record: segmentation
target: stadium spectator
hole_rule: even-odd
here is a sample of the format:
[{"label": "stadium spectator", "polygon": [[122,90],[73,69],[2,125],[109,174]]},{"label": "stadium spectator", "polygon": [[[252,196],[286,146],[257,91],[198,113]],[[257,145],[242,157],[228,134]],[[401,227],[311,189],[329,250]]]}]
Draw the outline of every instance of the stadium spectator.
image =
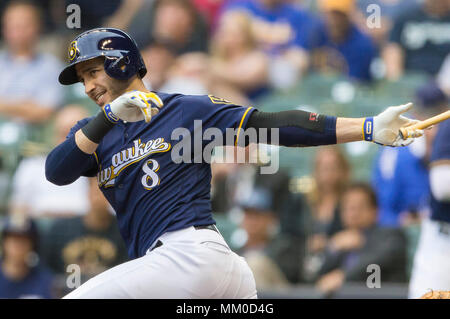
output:
[{"label": "stadium spectator", "polygon": [[39,262],[39,258],[37,254],[39,239],[37,228],[33,221],[20,214],[15,214],[7,218],[2,229],[2,257],[0,261],[0,298],[53,298],[53,275]]},{"label": "stadium spectator", "polygon": [[341,207],[341,217],[344,229],[333,236],[327,245],[324,263],[320,271],[321,276],[316,283],[318,290],[325,294],[331,294],[337,290],[347,281],[367,281],[367,267],[371,264],[379,265],[382,270],[382,282],[400,282],[406,280],[406,241],[403,233],[399,230],[379,227],[376,222],[377,218],[377,202],[375,193],[369,185],[362,183],[349,186],[343,195]]},{"label": "stadium spectator", "polygon": [[81,30],[86,30],[97,27],[106,26],[127,28],[135,13],[138,11],[144,0],[110,0],[106,2],[86,0],[66,0],[62,1],[52,1],[53,12],[54,20],[65,26],[67,16],[66,9],[70,5],[78,5],[80,8],[81,18],[80,16],[81,26]]},{"label": "stadium spectator", "polygon": [[211,76],[211,82],[210,91],[214,94],[230,100],[240,105],[248,105],[250,100],[260,95],[267,90],[268,80],[268,70],[269,62],[267,56],[263,53],[257,50],[255,40],[252,33],[250,21],[247,15],[242,12],[230,11],[221,17],[218,29],[214,36],[212,43],[211,58],[209,69]]},{"label": "stadium spectator", "polygon": [[[55,24],[52,15],[54,4],[54,0],[41,0],[35,1],[32,3],[38,6],[42,14],[42,20],[41,31],[44,33],[50,32],[55,29]],[[0,16],[2,16],[4,11],[11,2],[15,2],[18,0],[2,0],[0,3]],[[2,30],[2,26],[0,24],[0,30]]]},{"label": "stadium spectator", "polygon": [[241,224],[241,228],[247,233],[247,239],[245,244],[240,253],[246,260],[253,272],[255,279],[257,289],[278,288],[288,286],[288,281],[278,265],[276,260],[271,258],[268,251],[270,243],[274,238],[277,233],[278,221],[277,215],[273,208],[273,200],[271,192],[266,188],[256,187],[245,200],[239,204],[244,211],[244,215]]},{"label": "stadium spectator", "polygon": [[358,24],[364,31],[370,35],[379,48],[385,45],[389,37],[389,33],[396,18],[398,16],[404,11],[417,4],[421,0],[357,0],[358,13],[356,16]]},{"label": "stadium spectator", "polygon": [[[119,6],[115,8],[115,1],[109,1],[108,3],[115,11],[109,16],[107,16],[103,23],[97,26],[105,26],[122,29],[127,31],[134,18],[141,9],[145,8],[145,5],[148,0],[119,0],[120,4]],[[105,10],[102,12],[100,11],[101,14],[105,14]],[[107,9],[106,13],[109,13]]]},{"label": "stadium spectator", "polygon": [[169,43],[173,46],[178,54],[193,52],[207,52],[208,48],[208,33],[206,25],[204,21],[190,0],[156,0],[153,8],[154,12],[154,20],[151,29],[151,39]]},{"label": "stadium spectator", "polygon": [[[273,202],[274,206],[273,209],[279,213],[281,227],[283,231],[290,226],[294,227],[297,225],[282,225],[285,223],[283,215],[289,212],[282,212],[289,204],[289,176],[287,172],[281,169],[273,174],[260,174],[261,165],[267,165],[270,158],[269,154],[261,148],[245,147],[245,163],[239,163],[238,158],[238,152],[232,147],[224,147],[218,157],[222,156],[229,162],[212,162],[212,206],[214,212],[225,213],[240,205],[244,201],[249,198],[254,188],[261,187],[271,192],[273,197],[278,199]],[[234,160],[231,159],[234,154]]]},{"label": "stadium spectator", "polygon": [[[433,139],[436,132],[436,128],[425,130],[425,135],[406,148],[382,148],[374,162],[372,184],[379,200],[379,224],[384,226],[399,227],[418,222],[422,213],[428,210],[429,192],[429,185],[428,168],[431,152]],[[446,110],[448,101],[445,95],[433,81],[423,85],[416,90],[415,107],[413,114],[415,118],[422,120],[436,115]]]},{"label": "stadium spectator", "polygon": [[386,77],[391,80],[397,80],[403,75],[405,71],[413,71],[424,72],[431,75],[436,75],[440,68],[445,58],[450,51],[450,39],[448,36],[450,28],[450,2],[447,0],[426,0],[419,5],[411,6],[410,10],[406,10],[396,19],[390,34],[390,43],[384,48],[383,57],[386,67]]},{"label": "stadium spectator", "polygon": [[308,198],[310,209],[310,218],[307,228],[308,237],[307,240],[307,256],[305,264],[305,276],[307,280],[313,280],[320,269],[323,259],[323,254],[330,238],[336,233],[342,229],[339,204],[344,191],[349,182],[350,174],[350,166],[345,156],[338,146],[331,146],[319,149],[315,156],[313,176],[315,183],[313,190],[308,194]]},{"label": "stadium spectator", "polygon": [[[80,267],[82,282],[110,268],[127,260],[127,254],[125,246],[119,232],[116,219],[111,212],[110,206],[97,186],[97,182],[96,178],[90,178],[89,199],[90,206],[88,212],[83,216],[65,219],[61,219],[55,222],[47,233],[44,239],[45,249],[43,256],[47,264],[56,274],[63,275],[66,271],[68,265],[75,264]],[[67,291],[62,291],[61,294],[69,293]]]},{"label": "stadium spectator", "polygon": [[[45,222],[48,218],[63,217],[67,217],[85,214],[88,207],[88,202],[87,198],[88,190],[87,178],[81,178],[72,184],[61,187],[56,186],[45,179],[45,167],[46,151],[42,154],[36,154],[22,160],[19,164],[12,181],[12,192],[10,202],[10,212],[26,214]],[[68,105],[60,110],[56,115],[54,121],[54,145],[61,143],[65,138],[74,124],[79,120],[87,116],[87,112],[82,106],[76,105]]]},{"label": "stadium spectator", "polygon": [[208,57],[205,53],[197,52],[192,52],[183,54],[177,57],[174,62],[168,73],[168,78],[165,84],[161,89],[163,91],[169,93],[195,94],[200,95],[209,93],[208,86]]},{"label": "stadium spectator", "polygon": [[285,0],[246,0],[232,2],[226,7],[225,11],[237,10],[240,11],[244,10],[249,16],[251,20],[252,30],[258,49],[266,53],[270,56],[270,66],[269,79],[271,84],[275,87],[288,87],[293,85],[307,69],[309,64],[309,51],[318,45],[320,30],[320,26],[319,19],[308,11],[295,4]]},{"label": "stadium spectator", "polygon": [[438,125],[438,130],[435,137],[432,149],[429,178],[431,193],[430,203],[431,211],[430,215],[423,219],[418,247],[414,259],[413,269],[411,279],[409,285],[409,298],[417,298],[432,290],[449,290],[450,284],[450,275],[448,271],[450,264],[450,260],[448,252],[450,248],[450,139],[450,121],[446,120]]},{"label": "stadium spectator", "polygon": [[377,54],[375,46],[371,38],[362,32],[352,20],[355,12],[355,0],[321,0],[319,3],[320,10],[323,16],[325,29],[323,35],[320,48],[314,50],[312,61],[313,67],[321,72],[335,72],[348,75],[350,78],[362,81],[367,81],[371,80],[370,68],[372,61]]},{"label": "stadium spectator", "polygon": [[223,8],[231,0],[192,0],[199,13],[201,13],[205,19],[205,20],[209,26],[210,33],[213,33],[218,23],[219,17]]},{"label": "stadium spectator", "polygon": [[187,53],[180,55],[177,54],[176,48],[169,42],[161,40],[155,40],[141,53],[145,63],[150,70],[144,78],[144,83],[149,89],[168,93],[200,94],[208,94],[208,57],[203,53],[197,52]]},{"label": "stadium spectator", "polygon": [[5,50],[0,51],[0,67],[2,71],[0,75],[0,116],[30,123],[42,123],[48,120],[55,109],[61,104],[63,96],[62,87],[54,80],[57,78],[62,65],[56,58],[48,54],[38,53],[36,49],[39,39],[39,35],[42,22],[39,8],[28,1],[21,0],[11,2],[6,8],[2,17],[2,30],[5,43]]},{"label": "stadium spectator", "polygon": [[168,81],[169,75],[170,70],[174,63],[176,58],[176,53],[169,43],[159,42],[155,41],[144,49],[142,53],[143,58],[146,65],[152,72],[148,72],[144,78],[144,82],[147,87],[148,88],[155,91],[164,91],[164,84]]}]

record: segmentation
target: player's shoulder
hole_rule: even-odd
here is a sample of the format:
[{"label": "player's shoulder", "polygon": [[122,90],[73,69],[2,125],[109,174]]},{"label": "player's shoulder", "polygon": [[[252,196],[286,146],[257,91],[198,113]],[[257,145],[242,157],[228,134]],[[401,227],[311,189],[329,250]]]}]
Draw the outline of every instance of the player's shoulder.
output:
[{"label": "player's shoulder", "polygon": [[236,104],[223,98],[218,97],[210,94],[208,95],[198,95],[178,94],[180,93],[172,94],[158,92],[154,92],[159,96],[163,102],[164,106],[176,105],[189,107],[191,108],[196,106],[217,105],[236,105]]},{"label": "player's shoulder", "polygon": [[164,104],[165,104],[175,99],[178,99],[183,97],[184,96],[183,94],[175,93],[169,93],[157,91],[151,91],[154,93],[162,100]]}]

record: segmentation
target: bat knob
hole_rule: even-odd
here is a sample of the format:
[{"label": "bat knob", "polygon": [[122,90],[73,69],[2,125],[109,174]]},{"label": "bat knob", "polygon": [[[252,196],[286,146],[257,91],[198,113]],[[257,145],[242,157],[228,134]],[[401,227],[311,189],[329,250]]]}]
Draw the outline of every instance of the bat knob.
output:
[{"label": "bat knob", "polygon": [[409,133],[407,129],[405,128],[400,128],[399,131],[399,133],[402,139],[405,140],[409,137]]}]

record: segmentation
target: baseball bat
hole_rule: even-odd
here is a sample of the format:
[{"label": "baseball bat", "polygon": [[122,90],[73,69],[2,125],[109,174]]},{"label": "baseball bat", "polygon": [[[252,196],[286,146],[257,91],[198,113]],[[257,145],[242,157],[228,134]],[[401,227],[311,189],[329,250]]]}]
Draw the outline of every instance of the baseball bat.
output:
[{"label": "baseball bat", "polygon": [[450,110],[447,111],[442,113],[435,116],[419,122],[410,126],[400,128],[400,133],[401,137],[405,140],[409,137],[410,137],[412,132],[417,129],[421,129],[419,130],[425,129],[431,126],[439,123],[450,118]]}]

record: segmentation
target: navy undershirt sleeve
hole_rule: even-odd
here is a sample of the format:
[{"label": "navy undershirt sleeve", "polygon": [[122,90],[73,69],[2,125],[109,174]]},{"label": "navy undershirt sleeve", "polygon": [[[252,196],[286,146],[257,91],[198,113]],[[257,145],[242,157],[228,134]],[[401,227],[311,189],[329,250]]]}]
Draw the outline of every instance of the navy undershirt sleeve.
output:
[{"label": "navy undershirt sleeve", "polygon": [[69,184],[77,180],[81,176],[92,176],[93,163],[91,154],[87,154],[79,149],[75,142],[75,137],[71,136],[51,151],[47,157],[45,171],[47,180],[55,184],[60,186]]},{"label": "navy undershirt sleeve", "polygon": [[72,128],[65,141],[60,144],[50,152],[46,159],[45,168],[45,172],[47,180],[59,186],[71,184],[81,176],[95,176],[98,170],[98,165],[94,155],[85,153],[79,149],[75,141],[75,135],[76,131],[88,123],[90,119],[85,119],[80,121]]},{"label": "navy undershirt sleeve", "polygon": [[[247,124],[247,128],[256,128],[259,142],[261,141],[261,131],[258,129],[265,128],[269,130],[264,142],[268,144],[276,144],[293,147],[298,146],[313,146],[333,144],[337,144],[336,133],[336,117],[316,114],[299,110],[286,111],[273,113],[260,112],[258,111],[253,112]],[[272,134],[271,129],[278,129],[279,137],[278,143],[271,140]]]}]

